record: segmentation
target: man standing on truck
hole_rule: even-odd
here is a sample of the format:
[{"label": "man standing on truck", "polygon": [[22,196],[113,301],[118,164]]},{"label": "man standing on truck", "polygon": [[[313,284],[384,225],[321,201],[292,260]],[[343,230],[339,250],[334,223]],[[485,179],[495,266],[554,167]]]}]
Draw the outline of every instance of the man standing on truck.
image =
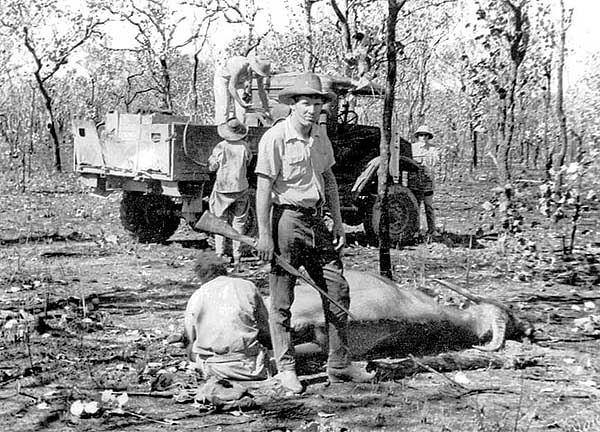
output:
[{"label": "man standing on truck", "polygon": [[427,126],[423,125],[416,130],[415,134],[416,142],[412,144],[412,154],[413,158],[420,166],[417,176],[418,180],[418,186],[415,193],[419,207],[423,201],[427,225],[427,234],[432,235],[436,232],[434,209],[433,206],[433,197],[435,184],[434,179],[434,173],[439,160],[439,152],[435,145],[430,142],[433,137],[432,133]]},{"label": "man standing on truck", "polygon": [[[291,341],[291,306],[293,302],[296,277],[288,273],[273,260],[273,253],[277,254],[296,268],[303,266],[317,285],[348,309],[350,301],[348,284],[344,277],[340,252],[345,244],[345,235],[341,217],[337,184],[331,169],[335,162],[332,146],[324,128],[318,124],[323,105],[335,99],[335,94],[323,90],[321,80],[316,74],[308,73],[297,76],[292,85],[279,92],[279,101],[291,107],[291,114],[266,132],[259,143],[257,167],[257,217],[259,232],[257,250],[261,259],[272,261],[269,283],[271,300],[269,320],[276,365],[279,373],[276,377],[286,389],[294,393],[301,393],[304,389],[296,374],[294,346]],[[322,297],[328,334],[329,348],[327,371],[331,382],[347,381],[368,382],[373,376],[350,363],[347,345],[347,314]],[[333,221],[333,231],[329,232],[324,222],[323,204],[326,202]],[[324,266],[332,271],[332,277],[326,281],[323,272]]]},{"label": "man standing on truck", "polygon": [[[209,170],[216,171],[216,179],[209,200],[209,207],[211,212],[231,225],[239,233],[244,234],[245,226],[248,215],[249,204],[249,185],[247,177],[247,167],[253,157],[248,144],[244,139],[248,133],[248,127],[236,118],[232,118],[217,127],[218,134],[223,140],[216,145],[209,158]],[[225,236],[215,235],[215,253],[223,258],[225,254]],[[239,266],[241,255],[241,245],[239,241],[232,241],[232,247],[234,266]]]},{"label": "man standing on truck", "polygon": [[227,59],[224,65],[215,71],[214,80],[215,124],[219,125],[223,123],[232,116],[230,109],[231,102],[234,106],[233,114],[244,124],[246,110],[252,106],[251,100],[243,100],[247,95],[247,88],[250,87],[254,75],[256,77],[258,92],[266,116],[269,116],[269,109],[268,100],[264,84],[264,78],[270,76],[270,61],[267,59],[251,55],[246,57],[242,56],[234,56]]}]

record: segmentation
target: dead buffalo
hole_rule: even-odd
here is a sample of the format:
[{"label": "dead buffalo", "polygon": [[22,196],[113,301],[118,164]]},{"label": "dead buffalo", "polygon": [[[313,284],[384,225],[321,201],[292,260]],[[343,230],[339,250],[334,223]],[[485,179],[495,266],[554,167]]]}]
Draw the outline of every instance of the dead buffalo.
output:
[{"label": "dead buffalo", "polygon": [[[371,273],[347,270],[345,276],[350,286],[350,311],[356,319],[350,319],[348,333],[350,351],[355,358],[365,358],[383,354],[392,356],[421,355],[474,347],[489,351],[499,350],[507,339],[519,340],[531,334],[531,326],[517,317],[508,308],[496,301],[483,299],[463,292],[473,303],[465,309],[440,305],[436,300],[417,290]],[[298,353],[313,354],[326,351],[325,326],[321,298],[316,290],[303,282],[296,286],[295,299],[292,309],[292,325],[295,343],[299,346]]]}]

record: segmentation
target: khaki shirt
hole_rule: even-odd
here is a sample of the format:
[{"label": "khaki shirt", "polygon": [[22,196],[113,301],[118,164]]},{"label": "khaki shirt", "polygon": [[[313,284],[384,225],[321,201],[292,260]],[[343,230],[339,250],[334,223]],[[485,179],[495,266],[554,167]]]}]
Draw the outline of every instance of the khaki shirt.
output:
[{"label": "khaki shirt", "polygon": [[310,136],[308,140],[303,139],[292,126],[290,117],[274,126],[264,134],[259,143],[258,150],[258,158],[255,173],[273,179],[272,198],[274,204],[286,204],[310,208],[315,207],[319,201],[324,201],[325,197],[323,173],[335,164],[333,149],[324,127],[316,124],[312,127]]},{"label": "khaki shirt", "polygon": [[217,171],[216,178],[213,190],[217,192],[230,193],[243,191],[249,188],[247,176],[247,166],[251,160],[252,155],[247,142],[243,140],[232,142],[223,140],[215,146],[209,158],[209,169],[212,171]]},{"label": "khaki shirt", "polygon": [[203,357],[216,355],[234,358],[243,357],[251,359],[257,355],[262,347],[259,341],[259,334],[268,336],[268,314],[261,296],[253,283],[244,279],[221,276],[206,283],[193,293],[188,302],[184,318],[186,323],[191,324],[195,330],[196,338],[192,348],[193,352]]},{"label": "khaki shirt", "polygon": [[241,88],[244,83],[252,79],[252,73],[249,61],[246,57],[242,56],[234,56],[227,59],[225,64],[221,67],[216,70],[216,75],[220,77],[225,78],[228,80],[239,71],[242,72],[238,78],[238,80],[235,84],[236,88]]},{"label": "khaki shirt", "polygon": [[425,145],[418,142],[412,143],[412,155],[414,160],[419,163],[425,166],[430,172],[434,172],[439,160],[439,150],[433,145]]}]

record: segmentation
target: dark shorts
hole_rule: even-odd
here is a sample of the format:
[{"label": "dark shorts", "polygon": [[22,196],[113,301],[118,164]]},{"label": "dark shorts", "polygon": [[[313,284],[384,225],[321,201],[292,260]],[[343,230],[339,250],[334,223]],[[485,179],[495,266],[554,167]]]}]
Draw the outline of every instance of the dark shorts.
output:
[{"label": "dark shorts", "polygon": [[434,184],[433,175],[425,167],[421,167],[417,172],[409,172],[408,179],[408,187],[416,194],[420,194],[426,196],[433,195],[434,188]]}]

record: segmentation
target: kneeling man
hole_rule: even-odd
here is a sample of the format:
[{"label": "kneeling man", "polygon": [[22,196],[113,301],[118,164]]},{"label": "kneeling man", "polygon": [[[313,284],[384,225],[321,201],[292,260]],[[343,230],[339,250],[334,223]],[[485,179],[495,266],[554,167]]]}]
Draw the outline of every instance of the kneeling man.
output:
[{"label": "kneeling man", "polygon": [[269,357],[266,350],[271,348],[267,309],[254,283],[244,279],[227,276],[226,264],[212,253],[201,253],[194,270],[202,285],[188,300],[184,317],[184,323],[190,360],[196,362],[206,378],[213,376],[219,379],[246,380],[262,380],[268,377],[268,366]]}]

